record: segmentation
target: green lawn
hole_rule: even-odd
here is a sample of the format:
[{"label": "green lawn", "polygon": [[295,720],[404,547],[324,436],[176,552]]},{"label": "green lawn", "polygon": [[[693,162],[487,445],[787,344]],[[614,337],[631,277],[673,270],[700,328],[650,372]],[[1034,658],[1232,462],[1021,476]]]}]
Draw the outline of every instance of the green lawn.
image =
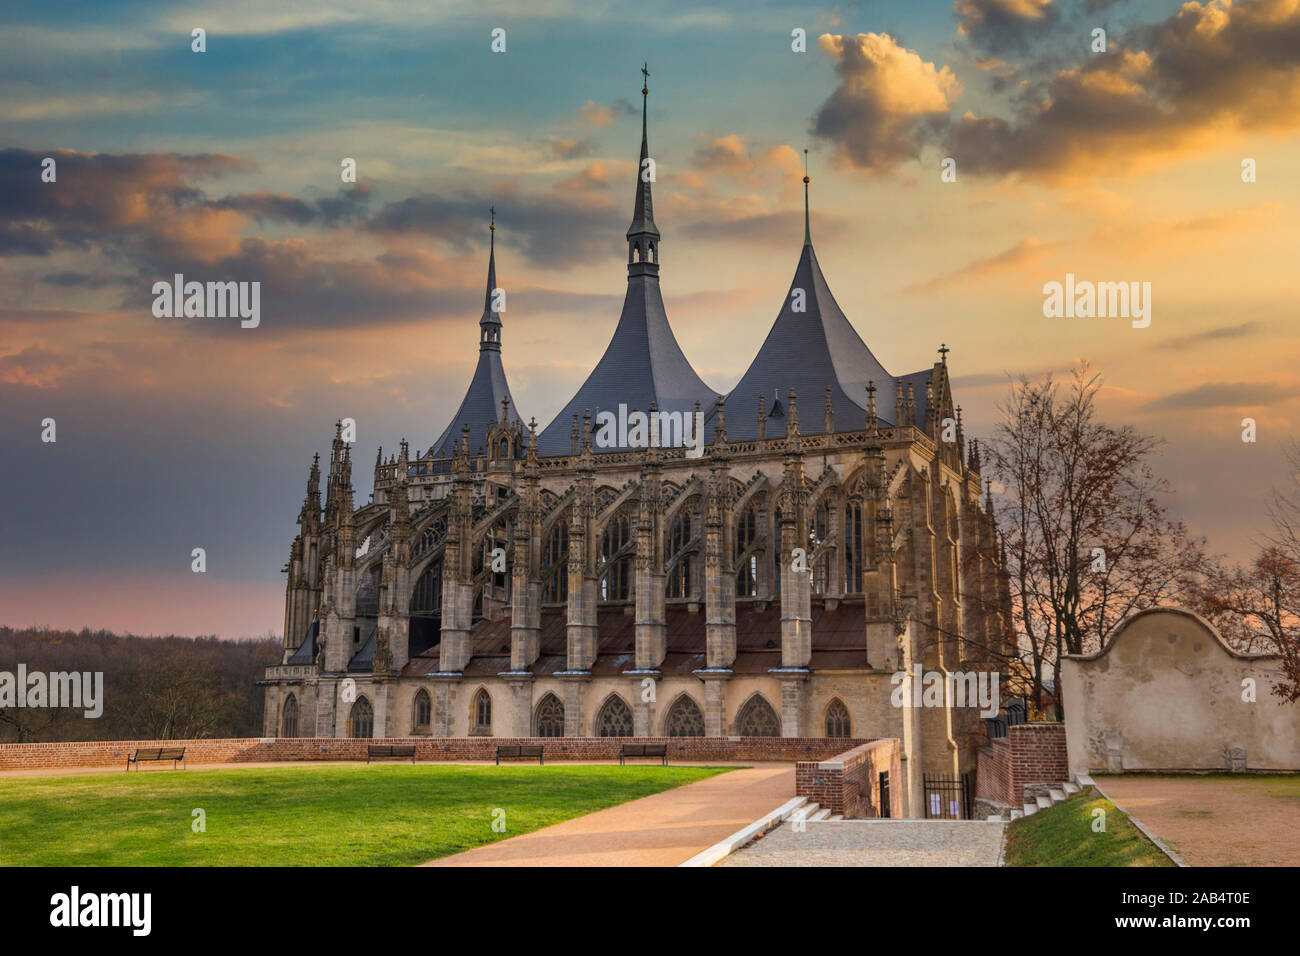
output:
[{"label": "green lawn", "polygon": [[[1126,815],[1089,786],[1060,803],[1014,822],[1008,827],[1005,866],[1136,867],[1174,866],[1172,862],[1139,831],[1133,826]],[[1093,831],[1094,809],[1105,810],[1105,832]]]},{"label": "green lawn", "polygon": [[[415,864],[506,838],[721,773],[725,768],[634,766],[492,766],[349,764],[337,766],[289,766],[0,779],[0,866],[379,865]],[[193,832],[193,809],[205,811],[206,832]],[[505,833],[492,831],[496,809],[505,810]]]}]

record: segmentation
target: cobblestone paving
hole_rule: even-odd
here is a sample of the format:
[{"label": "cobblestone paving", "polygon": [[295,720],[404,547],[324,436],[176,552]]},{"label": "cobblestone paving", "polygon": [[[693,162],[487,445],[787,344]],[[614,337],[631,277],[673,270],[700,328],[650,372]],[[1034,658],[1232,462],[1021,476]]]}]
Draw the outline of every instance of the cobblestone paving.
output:
[{"label": "cobblestone paving", "polygon": [[794,833],[789,822],[720,862],[722,866],[997,866],[1005,823],[897,820],[893,821],[874,821],[808,822],[804,832]]}]

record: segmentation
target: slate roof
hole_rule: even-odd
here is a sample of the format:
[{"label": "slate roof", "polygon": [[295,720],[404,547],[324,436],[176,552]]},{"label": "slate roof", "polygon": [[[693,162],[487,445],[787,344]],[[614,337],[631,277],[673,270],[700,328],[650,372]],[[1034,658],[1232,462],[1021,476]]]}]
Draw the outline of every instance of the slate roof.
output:
[{"label": "slate roof", "polygon": [[[831,386],[836,430],[860,429],[865,425],[868,381],[875,382],[877,414],[882,423],[890,423],[895,414],[895,379],[872,353],[838,305],[821,270],[811,241],[804,244],[793,278],[779,314],[761,348],[740,380],[727,397],[727,438],[733,442],[756,439],[758,399],[761,394],[769,415],[766,428],[768,438],[785,436],[788,419],[787,395],[792,387],[797,391],[800,434],[821,434],[824,430],[825,388]],[[923,423],[925,391],[923,377],[917,395],[918,415]],[[802,289],[804,312],[795,311],[795,289]],[[771,416],[774,397],[779,392],[782,414]]]},{"label": "slate roof", "polygon": [[491,424],[501,419],[502,399],[510,398],[509,417],[511,422],[522,424],[515,407],[501,359],[501,318],[491,309],[493,291],[496,286],[493,232],[493,241],[489,262],[484,311],[480,320],[480,352],[476,369],[460,405],[441,435],[431,447],[432,457],[442,459],[454,457],[464,424],[468,424],[471,456],[486,446],[486,433]]},{"label": "slate roof", "polygon": [[[812,608],[812,668],[866,668],[865,613],[862,604],[842,603],[834,612],[817,605]],[[780,606],[771,604],[761,612],[743,603],[736,608],[737,656],[732,669],[737,673],[762,674],[781,665]],[[692,613],[683,606],[669,606],[665,611],[667,653],[660,670],[669,675],[686,675],[706,666],[705,612]],[[590,670],[594,675],[614,676],[635,666],[635,618],[621,607],[601,607],[597,613],[597,657]],[[510,669],[510,618],[504,617],[495,621],[482,621],[471,631],[471,657],[463,673],[467,676],[489,677]],[[539,657],[530,670],[538,676],[555,674],[567,668],[567,616],[563,609],[548,609],[542,612]],[[440,649],[436,646],[412,658],[403,670],[403,676],[421,676],[438,671]]]}]

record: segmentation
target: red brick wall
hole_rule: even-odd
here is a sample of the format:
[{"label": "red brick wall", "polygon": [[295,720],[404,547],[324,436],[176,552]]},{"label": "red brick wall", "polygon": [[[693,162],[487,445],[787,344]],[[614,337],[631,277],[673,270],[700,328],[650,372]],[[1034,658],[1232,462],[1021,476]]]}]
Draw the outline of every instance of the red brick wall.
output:
[{"label": "red brick wall", "polygon": [[991,739],[989,750],[979,752],[977,783],[977,796],[1015,806],[1023,804],[1025,785],[1040,783],[1059,783],[1069,779],[1065,726],[1061,723],[1026,723],[1009,727],[1007,737]]},{"label": "red brick wall", "polygon": [[125,741],[0,744],[0,769],[32,769],[126,765],[126,757],[138,748],[186,746],[188,763],[315,760],[365,760],[367,744],[415,744],[419,761],[494,760],[497,745],[542,744],[546,761],[581,760],[617,760],[622,743],[667,743],[670,761],[772,761],[821,760],[831,757],[852,740],[824,738],[436,738],[349,739],[311,738],[271,739],[252,738],[155,741]]},{"label": "red brick wall", "polygon": [[890,816],[901,819],[903,782],[901,778],[899,743],[894,737],[865,743],[824,760],[796,761],[796,795],[807,797],[836,814],[842,814],[847,818],[880,817],[881,799],[879,777],[880,772],[888,772],[890,781]]}]

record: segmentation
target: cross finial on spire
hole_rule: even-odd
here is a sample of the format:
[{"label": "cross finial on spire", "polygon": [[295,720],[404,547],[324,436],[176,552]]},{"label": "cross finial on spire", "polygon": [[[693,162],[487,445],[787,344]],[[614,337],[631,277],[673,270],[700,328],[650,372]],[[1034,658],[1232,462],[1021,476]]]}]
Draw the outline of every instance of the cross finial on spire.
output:
[{"label": "cross finial on spire", "polygon": [[650,75],[648,69],[648,62],[643,62],[643,66],[641,70],[643,74],[643,95],[648,95],[648,76]]},{"label": "cross finial on spire", "polygon": [[946,343],[941,343],[941,347],[937,350],[941,356],[941,360],[946,366],[946,356],[950,350],[946,345]]}]

